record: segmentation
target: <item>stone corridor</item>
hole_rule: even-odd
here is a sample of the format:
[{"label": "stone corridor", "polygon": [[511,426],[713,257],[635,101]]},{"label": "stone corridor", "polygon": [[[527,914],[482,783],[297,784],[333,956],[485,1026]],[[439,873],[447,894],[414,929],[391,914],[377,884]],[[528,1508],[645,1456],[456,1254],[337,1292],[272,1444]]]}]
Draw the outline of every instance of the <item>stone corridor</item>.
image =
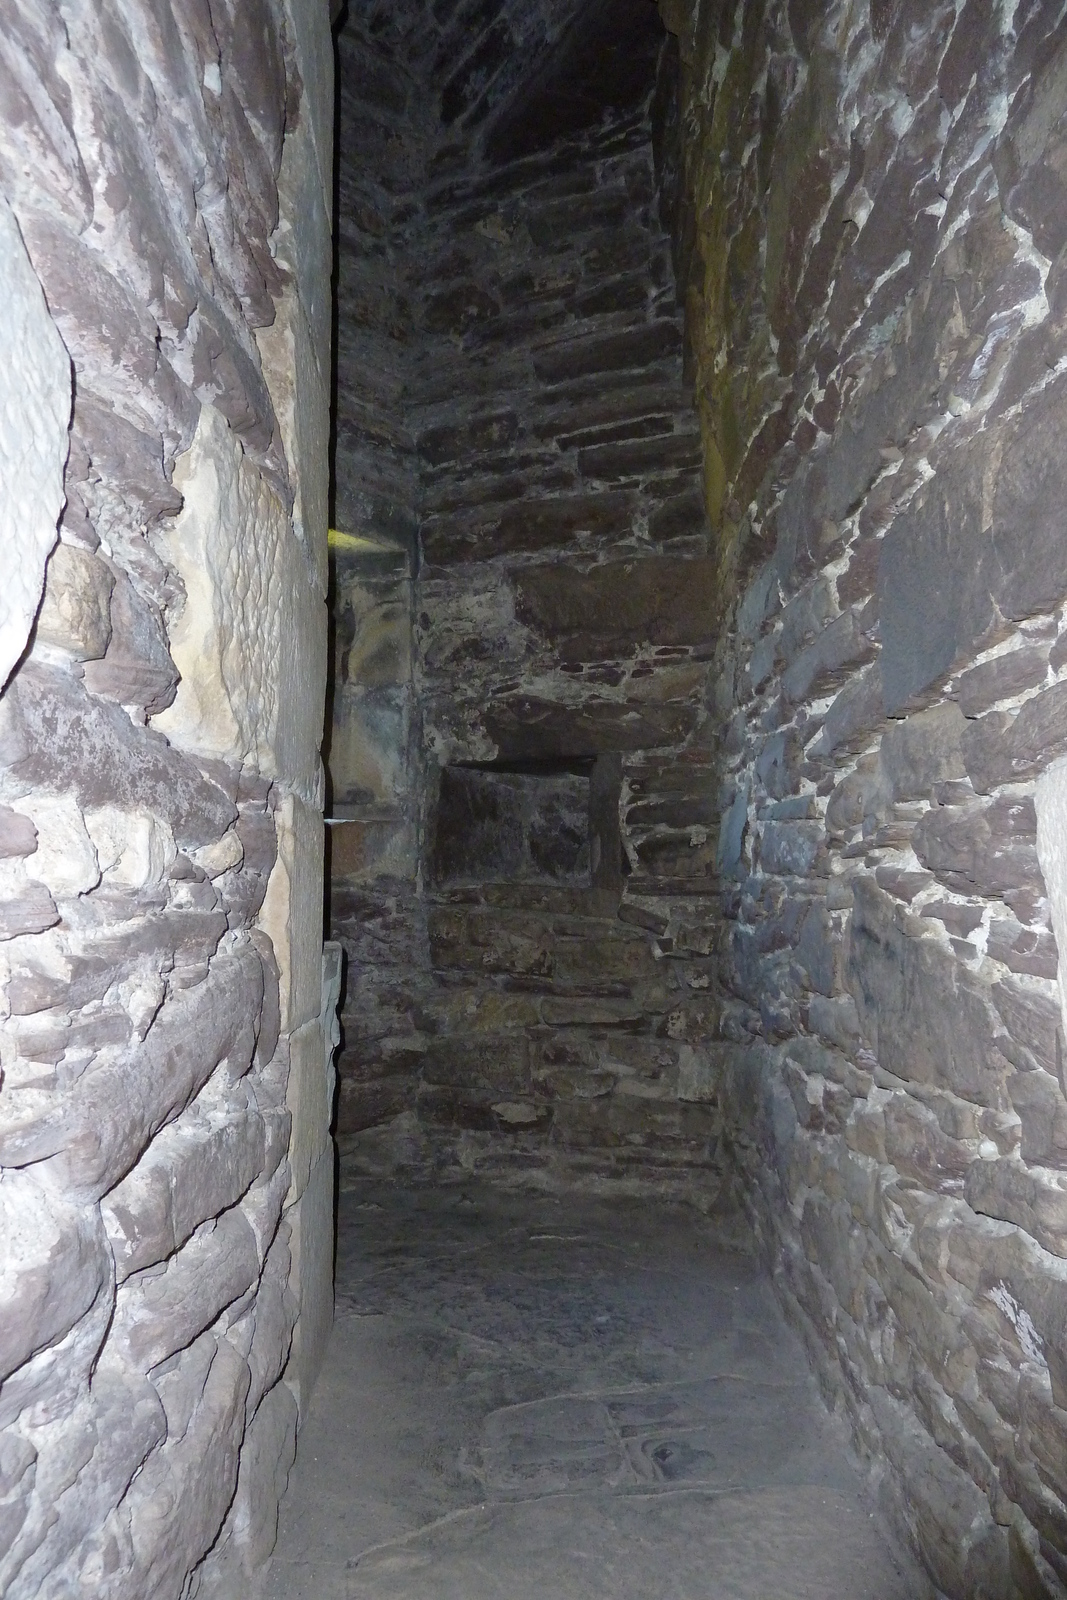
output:
[{"label": "stone corridor", "polygon": [[510,1194],[477,1180],[451,1187],[400,1187],[354,1177],[340,1186],[335,1329],[283,1508],[268,1600],[644,1600],[921,1600],[930,1587],[888,1539],[863,1476],[848,1456],[846,1427],[828,1417],[796,1335],[789,1330],[742,1226],[715,1228],[693,1211],[640,1201]]},{"label": "stone corridor", "polygon": [[547,1600],[1067,1599],[1067,0],[4,0],[0,22],[0,1597],[11,1600]]}]

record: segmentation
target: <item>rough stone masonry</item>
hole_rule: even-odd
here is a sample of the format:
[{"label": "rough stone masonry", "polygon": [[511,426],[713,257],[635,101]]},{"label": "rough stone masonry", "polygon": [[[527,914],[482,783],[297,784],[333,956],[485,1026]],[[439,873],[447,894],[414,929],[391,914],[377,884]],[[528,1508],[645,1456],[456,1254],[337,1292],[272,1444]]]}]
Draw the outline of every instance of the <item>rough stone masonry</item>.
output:
[{"label": "rough stone masonry", "polygon": [[1067,1160],[1063,1025],[1065,920],[1067,378],[1067,19],[1060,3],[1006,4],[737,5],[670,0],[661,7],[678,49],[674,180],[665,195],[696,368],[720,613],[710,713],[718,741],[721,910],[713,920],[720,1016],[689,1091],[720,1104],[742,1192],[830,1396],[845,1408],[940,1591],[953,1596],[1060,1595],[1067,1580]]},{"label": "rough stone masonry", "polygon": [[0,1166],[0,1589],[10,1600],[243,1594],[270,1551],[297,1424],[329,1327],[332,1174],[322,988],[320,735],[324,694],[333,60],[326,1],[11,2],[0,30]]},{"label": "rough stone masonry", "polygon": [[[402,504],[408,561],[401,579],[337,567],[351,705],[417,685],[371,780],[346,791],[353,850],[336,854],[335,916],[381,1001],[350,1016],[344,1093],[352,1128],[389,1128],[395,1160],[604,1182],[695,1175],[708,1205],[736,1195],[754,1220],[785,1302],[937,1592],[963,1600],[1067,1593],[1067,1079],[1064,1062],[1067,776],[1067,13],[1060,0],[661,0],[669,32],[656,87],[624,100],[602,81],[599,114],[582,127],[564,115],[582,38],[553,28],[552,7],[439,3],[368,21],[361,112],[407,169],[405,201],[360,210],[349,275],[360,334],[402,352],[395,379],[346,436],[354,522]],[[586,782],[612,777],[625,869],[612,884],[575,886],[557,863],[531,884],[533,788]],[[654,453],[685,448],[681,361],[673,367],[651,199],[669,236],[700,425],[706,525]],[[358,673],[385,635],[401,640],[376,686]],[[423,275],[405,281],[382,270],[414,238]],[[439,822],[476,812],[483,830],[440,839]],[[383,440],[403,449],[406,477],[385,482]]]}]

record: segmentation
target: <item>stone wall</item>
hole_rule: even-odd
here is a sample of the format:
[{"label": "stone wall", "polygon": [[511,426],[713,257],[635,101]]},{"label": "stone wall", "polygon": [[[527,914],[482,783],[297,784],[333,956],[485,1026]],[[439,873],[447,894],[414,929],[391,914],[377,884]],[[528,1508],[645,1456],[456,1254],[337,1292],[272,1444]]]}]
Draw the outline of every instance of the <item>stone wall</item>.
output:
[{"label": "stone wall", "polygon": [[0,1589],[12,1600],[61,1596],[243,1595],[273,1546],[278,1501],[331,1313],[332,1176],[322,1012],[320,731],[324,690],[333,58],[326,5],[55,5],[31,0],[7,8],[0,48],[4,135],[0,150],[0,341],[0,875],[0,1218]]},{"label": "stone wall", "polygon": [[1063,1039],[1065,660],[1065,342],[1067,26],[1061,4],[736,5],[663,0],[679,42],[680,87],[664,129],[664,182],[697,377],[716,568],[719,912],[707,919],[720,1023],[696,1059],[689,1089],[721,1108],[744,1197],[829,1396],[844,1409],[939,1590],[954,1597],[1061,1595],[1067,1582],[1067,1388],[1067,1145]]},{"label": "stone wall", "polygon": [[[519,8],[489,6],[463,46],[447,41],[465,10],[441,2],[413,60],[440,128],[422,144],[418,205],[409,213],[404,414],[422,562],[406,566],[394,655],[412,681],[404,877],[373,879],[361,843],[335,878],[334,913],[364,984],[347,1013],[341,1111],[367,1159],[656,1185],[746,1207],[832,1402],[841,1407],[938,1592],[954,1597],[1063,1595],[1067,1570],[1063,1026],[1067,619],[1062,512],[1067,15],[1056,3],[777,5],[661,0],[675,42],[664,51],[656,94],[593,127],[571,122],[574,63],[598,58],[585,33],[531,50],[525,87],[505,60]],[[571,798],[588,781],[590,886],[569,882],[562,854],[532,848],[556,781]],[[676,283],[704,448],[698,465],[683,384]],[[656,214],[673,241],[673,283]]]},{"label": "stone wall", "polygon": [[[426,64],[422,105],[442,94],[439,132],[410,119],[411,59],[363,92],[363,114],[386,119],[423,188],[380,232],[405,309],[389,326],[402,353],[404,438],[417,463],[418,576],[382,577],[370,601],[369,559],[353,541],[336,551],[339,672],[331,762],[339,820],[331,826],[333,928],[350,952],[338,1128],[367,1160],[382,1127],[386,1160],[660,1181],[714,1195],[722,1176],[716,1108],[679,1100],[695,1040],[707,1030],[708,948],[686,939],[684,910],[716,890],[707,804],[689,799],[709,782],[697,731],[704,723],[715,571],[708,559],[697,420],[683,375],[681,321],[654,178],[652,97],[662,34],[645,4],[618,12],[601,8],[545,56],[518,99],[449,123],[440,84],[448,39]],[[347,744],[385,753],[364,795],[336,783]],[[352,307],[375,279],[363,252],[349,263]],[[382,527],[369,503],[352,509],[359,538]],[[672,906],[684,931],[662,950],[649,935],[666,930]],[[366,733],[370,705],[394,707]],[[359,459],[341,420],[338,448]],[[605,114],[589,113],[591,79]]]}]

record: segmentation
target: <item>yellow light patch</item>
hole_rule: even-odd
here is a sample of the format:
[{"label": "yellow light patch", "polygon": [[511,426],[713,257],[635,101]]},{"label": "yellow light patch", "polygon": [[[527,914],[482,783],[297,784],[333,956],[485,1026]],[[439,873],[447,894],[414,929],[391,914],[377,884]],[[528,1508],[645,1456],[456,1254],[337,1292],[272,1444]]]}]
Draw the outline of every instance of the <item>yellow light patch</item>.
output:
[{"label": "yellow light patch", "polygon": [[328,531],[328,545],[331,550],[352,551],[382,551],[391,550],[395,547],[390,543],[364,535],[350,534],[331,527]]}]

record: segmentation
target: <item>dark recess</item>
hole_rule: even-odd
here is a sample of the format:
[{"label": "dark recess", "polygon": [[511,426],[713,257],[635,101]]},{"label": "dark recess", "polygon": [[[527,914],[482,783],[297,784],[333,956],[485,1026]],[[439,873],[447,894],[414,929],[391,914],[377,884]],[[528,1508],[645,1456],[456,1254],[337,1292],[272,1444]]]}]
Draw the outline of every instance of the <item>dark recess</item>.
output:
[{"label": "dark recess", "polygon": [[608,111],[618,113],[637,108],[653,88],[658,58],[665,32],[653,0],[593,0],[571,23],[535,72],[497,118],[486,139],[486,155],[492,163],[501,165],[544,150],[561,138],[597,125]]}]

